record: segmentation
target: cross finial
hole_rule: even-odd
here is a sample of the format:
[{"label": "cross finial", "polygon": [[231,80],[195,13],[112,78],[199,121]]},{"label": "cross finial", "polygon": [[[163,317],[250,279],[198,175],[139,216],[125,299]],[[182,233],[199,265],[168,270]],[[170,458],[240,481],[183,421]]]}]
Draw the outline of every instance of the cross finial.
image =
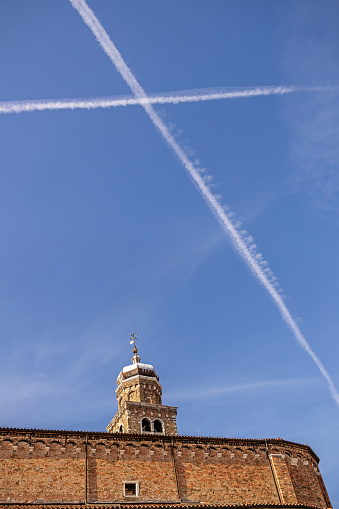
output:
[{"label": "cross finial", "polygon": [[133,363],[136,364],[140,362],[140,358],[138,355],[138,350],[135,343],[136,340],[138,335],[133,332],[130,336],[130,344],[134,344],[133,351],[133,355],[134,353],[132,360]]},{"label": "cross finial", "polygon": [[135,342],[137,339],[138,334],[136,334],[133,332],[130,336],[130,344],[134,344],[134,347],[136,347]]}]

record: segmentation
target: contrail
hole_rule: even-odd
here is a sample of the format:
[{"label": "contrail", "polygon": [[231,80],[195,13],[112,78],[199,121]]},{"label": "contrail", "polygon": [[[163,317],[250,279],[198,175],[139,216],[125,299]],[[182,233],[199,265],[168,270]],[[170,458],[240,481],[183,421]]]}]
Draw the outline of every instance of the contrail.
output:
[{"label": "contrail", "polygon": [[[291,314],[287,308],[280,294],[276,279],[261,254],[257,252],[252,238],[244,231],[239,229],[239,225],[233,222],[228,208],[222,205],[219,197],[213,194],[209,187],[206,179],[199,168],[191,161],[186,153],[177,142],[167,127],[155,111],[151,104],[147,103],[142,105],[151,120],[182,165],[214,215],[235,251],[245,262],[249,270],[266,290],[276,305],[282,317],[292,331],[299,344],[305,349],[327,381],[331,395],[339,407],[339,395],[329,374],[320,360],[314,352],[301,332]],[[90,29],[137,99],[147,98],[145,92],[134,76],[94,13],[88,6],[85,0],[70,0],[71,4],[78,12]]]},{"label": "contrail", "polygon": [[238,89],[230,88],[215,88],[184,90],[159,94],[149,94],[145,97],[136,98],[131,96],[104,97],[83,99],[79,98],[43,100],[17,101],[12,101],[0,102],[0,114],[9,113],[17,113],[50,110],[83,109],[88,109],[122,107],[134,105],[157,104],[171,104],[190,103],[219,100],[243,98],[278,95],[284,95],[297,92],[318,92],[339,91],[339,87],[328,86],[306,87],[292,85],[288,86],[281,85],[279,86],[259,86],[255,87]]}]

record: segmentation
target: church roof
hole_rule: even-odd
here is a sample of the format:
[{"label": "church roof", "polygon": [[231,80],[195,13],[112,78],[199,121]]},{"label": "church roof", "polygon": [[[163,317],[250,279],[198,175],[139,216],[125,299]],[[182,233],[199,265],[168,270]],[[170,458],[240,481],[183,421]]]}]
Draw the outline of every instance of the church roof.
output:
[{"label": "church roof", "polygon": [[92,504],[90,503],[76,503],[72,504],[64,503],[51,503],[47,504],[41,503],[0,503],[0,508],[23,509],[28,509],[34,507],[38,509],[79,509],[83,508],[90,509],[115,509],[119,508],[130,509],[199,509],[201,508],[206,509],[322,509],[318,506],[301,504],[296,503],[296,504],[243,504],[227,505],[203,503],[199,503],[195,504],[182,502],[183,503],[146,503],[135,503],[131,504],[127,502],[109,503],[100,504],[100,502]]},{"label": "church roof", "polygon": [[159,381],[159,376],[152,365],[137,362],[130,365],[124,367],[118,376],[117,381],[117,385],[120,385],[123,380],[139,375],[140,376],[144,376],[148,377],[155,378]]},{"label": "church roof", "polygon": [[152,371],[154,368],[152,365],[148,364],[140,363],[136,363],[138,364],[134,364],[126,366],[122,369],[123,373],[133,370],[137,366],[141,369]]}]

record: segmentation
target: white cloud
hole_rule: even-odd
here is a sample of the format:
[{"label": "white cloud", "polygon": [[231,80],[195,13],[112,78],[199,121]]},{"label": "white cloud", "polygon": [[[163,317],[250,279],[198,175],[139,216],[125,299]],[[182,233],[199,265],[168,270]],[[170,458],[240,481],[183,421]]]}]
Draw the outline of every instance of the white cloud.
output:
[{"label": "white cloud", "polygon": [[[142,325],[151,312],[147,303],[143,302],[134,307],[133,311],[118,312],[91,330],[80,336],[71,338],[63,337],[38,338],[32,343],[27,342],[14,349],[10,357],[2,356],[0,363],[0,390],[1,425],[6,426],[33,427],[43,427],[68,426],[70,422],[85,421],[89,415],[100,415],[113,405],[115,401],[114,388],[116,359],[129,345],[129,337],[133,324]],[[98,398],[98,385],[95,380],[101,378],[101,392]],[[110,364],[113,372],[109,376],[109,384],[104,385],[107,380]]]},{"label": "white cloud", "polygon": [[180,401],[188,399],[205,399],[218,398],[223,395],[238,393],[250,393],[268,391],[272,391],[276,392],[278,388],[285,390],[295,390],[297,386],[308,386],[316,384],[319,384],[319,380],[314,378],[304,378],[300,379],[289,379],[267,380],[252,382],[246,382],[235,385],[220,382],[216,385],[207,387],[205,386],[195,386],[189,387],[185,390],[175,391],[166,394],[166,397],[171,400]]},{"label": "white cloud", "polygon": [[[310,94],[291,97],[286,108],[287,116],[291,131],[291,154],[296,166],[296,170],[292,177],[293,191],[307,195],[318,209],[339,212],[339,142],[339,93],[333,90],[325,95]],[[291,3],[289,14],[284,27],[286,35],[283,61],[289,79],[312,86],[318,84],[336,85],[339,81],[339,40],[337,27],[339,22],[339,7],[337,2],[302,2]]]}]

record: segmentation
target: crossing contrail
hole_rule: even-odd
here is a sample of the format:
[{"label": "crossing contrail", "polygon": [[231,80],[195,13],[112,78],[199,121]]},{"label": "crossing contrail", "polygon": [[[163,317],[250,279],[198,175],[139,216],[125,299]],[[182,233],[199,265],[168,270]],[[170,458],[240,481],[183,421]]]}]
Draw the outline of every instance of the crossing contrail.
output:
[{"label": "crossing contrail", "polygon": [[291,85],[287,86],[282,85],[278,86],[261,86],[237,89],[231,88],[214,88],[185,90],[156,94],[149,94],[145,97],[123,96],[110,97],[55,99],[20,101],[7,101],[0,102],[0,114],[9,113],[18,113],[51,110],[86,109],[121,107],[136,105],[155,104],[176,104],[231,99],[278,95],[284,95],[297,92],[318,92],[339,91],[339,87],[323,86],[311,87],[307,87]]},{"label": "crossing contrail", "polygon": [[[266,290],[276,305],[282,317],[292,331],[297,341],[306,351],[312,359],[326,380],[332,397],[339,407],[339,395],[329,374],[320,360],[314,352],[301,332],[284,302],[276,280],[267,263],[256,249],[253,239],[234,222],[228,208],[222,205],[219,197],[213,194],[206,179],[199,168],[194,164],[172,135],[170,131],[158,115],[150,103],[141,104],[151,120],[182,165],[214,215],[235,251],[244,261],[251,273]],[[85,0],[69,0],[91,30],[102,47],[137,99],[146,99],[147,95],[125,62],[94,13],[88,6]]]}]

